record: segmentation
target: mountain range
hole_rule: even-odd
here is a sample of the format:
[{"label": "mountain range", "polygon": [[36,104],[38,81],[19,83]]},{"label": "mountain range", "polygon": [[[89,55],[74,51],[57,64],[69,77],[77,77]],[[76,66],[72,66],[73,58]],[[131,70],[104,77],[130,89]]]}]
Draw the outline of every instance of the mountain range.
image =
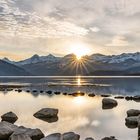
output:
[{"label": "mountain range", "polygon": [[21,61],[14,61],[7,59],[9,58],[4,58],[0,60],[0,76],[30,76],[47,76],[76,75],[100,75],[98,76],[105,75],[140,75],[140,52],[135,52],[137,53],[125,53],[118,55],[113,55],[93,54],[88,56],[88,55],[82,57],[81,60],[77,60],[75,55],[73,54],[69,54],[63,57],[57,57],[51,54],[50,54],[46,56],[40,56],[36,54],[29,58]]}]

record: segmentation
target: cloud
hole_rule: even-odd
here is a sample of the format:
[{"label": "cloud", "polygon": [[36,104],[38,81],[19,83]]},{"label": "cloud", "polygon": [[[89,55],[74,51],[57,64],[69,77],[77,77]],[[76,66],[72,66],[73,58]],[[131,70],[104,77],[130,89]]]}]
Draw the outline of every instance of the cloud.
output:
[{"label": "cloud", "polygon": [[97,27],[92,27],[89,29],[93,32],[99,32],[101,30]]},{"label": "cloud", "polygon": [[105,45],[107,46],[118,47],[129,46],[129,43],[124,36],[118,36],[120,35],[116,36],[115,36],[110,44]]}]

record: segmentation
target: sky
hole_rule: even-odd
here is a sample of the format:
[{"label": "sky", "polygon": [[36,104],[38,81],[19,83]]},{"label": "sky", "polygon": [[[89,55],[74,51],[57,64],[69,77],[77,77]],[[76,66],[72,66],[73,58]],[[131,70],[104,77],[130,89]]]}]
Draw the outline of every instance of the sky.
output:
[{"label": "sky", "polygon": [[[0,58],[7,57],[14,60],[20,60],[36,54],[42,55],[53,54],[58,56],[62,56],[70,53],[74,50],[77,51],[85,47],[89,55],[95,53],[100,53],[108,55],[135,52],[140,51],[140,9],[140,0],[0,0]],[[82,48],[78,47],[82,45]]]}]

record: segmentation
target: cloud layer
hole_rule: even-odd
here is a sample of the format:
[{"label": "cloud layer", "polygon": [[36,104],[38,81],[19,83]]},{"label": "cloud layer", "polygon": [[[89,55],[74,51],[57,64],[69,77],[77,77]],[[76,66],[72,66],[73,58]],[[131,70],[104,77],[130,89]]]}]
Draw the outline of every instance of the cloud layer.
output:
[{"label": "cloud layer", "polygon": [[[120,53],[125,50],[128,52],[136,51],[140,51],[139,43],[140,31],[139,24],[140,26],[140,4],[139,0],[79,0],[39,0],[26,0],[22,1],[18,0],[1,0],[0,3],[0,42],[0,51],[4,51],[10,52],[17,47],[20,53],[29,47],[32,53],[42,52],[42,49],[45,49],[44,53],[51,52],[53,53],[56,48],[59,55],[63,49],[65,55],[67,50],[65,45],[69,45],[70,41],[71,42],[77,41],[86,43],[91,46],[94,52],[105,53]],[[37,46],[41,49],[35,48]],[[11,47],[11,49],[8,48]]]}]

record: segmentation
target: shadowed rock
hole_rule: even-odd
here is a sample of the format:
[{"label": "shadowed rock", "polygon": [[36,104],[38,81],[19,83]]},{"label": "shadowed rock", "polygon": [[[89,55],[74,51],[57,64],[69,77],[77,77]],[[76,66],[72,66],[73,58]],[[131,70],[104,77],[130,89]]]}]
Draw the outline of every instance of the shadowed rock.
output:
[{"label": "shadowed rock", "polygon": [[57,117],[58,111],[58,109],[48,108],[44,108],[34,114],[34,118],[35,117],[44,121],[51,123],[52,122],[56,122],[58,119],[58,115]]},{"label": "shadowed rock", "polygon": [[125,118],[125,125],[129,128],[136,128],[138,125],[138,116],[131,116],[133,117],[129,117]]},{"label": "shadowed rock", "polygon": [[128,117],[135,116],[139,116],[140,114],[140,110],[132,109],[131,109],[127,111],[127,115]]},{"label": "shadowed rock", "polygon": [[93,93],[87,95],[90,97],[95,97],[95,94]]},{"label": "shadowed rock", "polygon": [[46,91],[46,93],[51,94],[52,94],[52,91]]},{"label": "shadowed rock", "polygon": [[135,102],[140,102],[140,95],[136,95],[138,96],[134,96],[133,99]]},{"label": "shadowed rock", "polygon": [[62,137],[60,133],[53,133],[55,134],[51,134],[46,137],[41,139],[42,140],[62,140]]},{"label": "shadowed rock", "polygon": [[102,94],[101,97],[110,97],[112,95],[106,94]]},{"label": "shadowed rock", "polygon": [[54,92],[55,95],[60,95],[62,93],[60,92]]},{"label": "shadowed rock", "polygon": [[17,135],[24,135],[28,136],[33,140],[39,140],[44,137],[44,135],[40,129],[35,129],[27,128],[25,127],[21,126],[16,129],[15,130],[13,134],[10,136],[13,137]]},{"label": "shadowed rock", "polygon": [[124,96],[115,96],[117,97],[113,97],[116,99],[124,99]]},{"label": "shadowed rock", "polygon": [[79,140],[80,139],[80,135],[76,134],[73,132],[67,132],[69,133],[64,133],[62,136],[62,140]]},{"label": "shadowed rock", "polygon": [[133,99],[133,97],[131,96],[127,96],[124,98],[128,101],[132,101]]},{"label": "shadowed rock", "polygon": [[100,140],[118,140],[113,136],[109,137],[106,137]]},{"label": "shadowed rock", "polygon": [[89,138],[84,139],[86,140],[95,140],[93,138],[89,137]]},{"label": "shadowed rock", "polygon": [[28,135],[22,134],[14,134],[10,136],[9,140],[32,140]]},{"label": "shadowed rock", "polygon": [[8,140],[9,136],[15,131],[15,129],[19,128],[15,125],[7,122],[0,122],[0,140]]},{"label": "shadowed rock", "polygon": [[102,101],[102,109],[111,109],[117,106],[118,104],[116,100],[108,98],[104,98]]},{"label": "shadowed rock", "polygon": [[10,123],[12,123],[16,122],[18,118],[16,114],[12,112],[9,112],[1,116],[2,120],[2,121],[6,121]]}]

